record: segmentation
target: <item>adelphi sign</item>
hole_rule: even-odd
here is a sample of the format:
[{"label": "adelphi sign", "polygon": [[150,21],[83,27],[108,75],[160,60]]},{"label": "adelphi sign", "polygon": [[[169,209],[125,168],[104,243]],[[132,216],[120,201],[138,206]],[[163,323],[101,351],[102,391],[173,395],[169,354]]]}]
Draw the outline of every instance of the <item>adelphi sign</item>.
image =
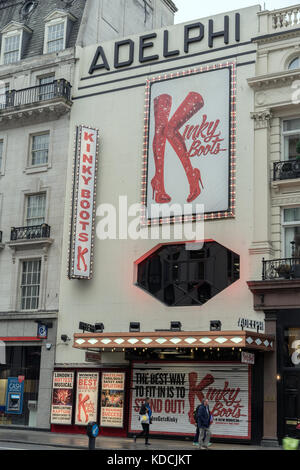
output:
[{"label": "adelphi sign", "polygon": [[[127,39],[114,42],[114,49],[113,64],[108,55],[104,47],[98,46],[89,70],[91,76],[95,71],[104,70],[110,71],[112,64],[115,69],[129,67],[133,64],[136,51],[138,48],[138,59],[140,64],[161,60],[159,54],[153,53],[152,49],[156,46],[158,41],[162,39],[162,49],[164,58],[173,58],[182,54],[182,50],[170,48],[171,33],[167,29],[163,31],[162,37],[158,39],[158,34],[154,32],[139,36],[137,40]],[[218,31],[215,27],[213,18],[208,20],[208,25],[198,22],[183,26],[182,48],[185,54],[189,54],[191,44],[200,43],[207,44],[210,49],[214,48],[214,41],[216,38],[223,37],[225,45],[229,44],[229,39],[233,33],[235,43],[240,42],[240,34],[241,30],[240,23],[240,13],[236,13],[231,17],[225,14],[224,19],[224,28]],[[172,33],[178,37],[178,31]]]}]

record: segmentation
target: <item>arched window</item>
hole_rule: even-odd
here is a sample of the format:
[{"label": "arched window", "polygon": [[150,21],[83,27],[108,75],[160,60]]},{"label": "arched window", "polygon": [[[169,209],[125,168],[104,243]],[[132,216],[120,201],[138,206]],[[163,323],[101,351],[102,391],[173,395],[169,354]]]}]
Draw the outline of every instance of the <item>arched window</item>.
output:
[{"label": "arched window", "polygon": [[289,63],[288,67],[288,71],[289,70],[299,69],[300,67],[300,56],[295,58]]}]

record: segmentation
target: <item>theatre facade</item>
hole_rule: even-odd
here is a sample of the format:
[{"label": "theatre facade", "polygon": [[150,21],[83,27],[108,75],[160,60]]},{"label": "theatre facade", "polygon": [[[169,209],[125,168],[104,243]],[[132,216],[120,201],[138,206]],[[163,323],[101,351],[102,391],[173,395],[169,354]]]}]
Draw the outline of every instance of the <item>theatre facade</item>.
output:
[{"label": "theatre facade", "polygon": [[257,236],[256,228],[260,185],[256,184],[254,107],[255,91],[248,81],[257,75],[257,42],[252,40],[259,35],[260,8],[256,6],[158,30],[145,34],[76,49],[78,61],[73,92],[73,104],[70,123],[74,138],[70,141],[65,218],[63,267],[61,279],[60,308],[51,412],[51,426],[54,431],[83,432],[88,421],[98,421],[102,435],[131,436],[139,430],[138,412],[144,397],[149,396],[153,411],[152,434],[159,436],[193,437],[195,430],[193,411],[203,398],[208,398],[214,418],[212,429],[213,439],[248,443],[277,443],[276,358],[276,332],[268,327],[263,309],[256,309],[247,281],[261,277],[261,262],[265,248]]}]

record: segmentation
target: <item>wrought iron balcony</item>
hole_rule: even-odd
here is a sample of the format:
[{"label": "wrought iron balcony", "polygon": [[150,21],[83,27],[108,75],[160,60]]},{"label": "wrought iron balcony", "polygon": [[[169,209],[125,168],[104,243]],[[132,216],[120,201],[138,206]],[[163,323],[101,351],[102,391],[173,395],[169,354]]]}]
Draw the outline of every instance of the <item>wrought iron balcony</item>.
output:
[{"label": "wrought iron balcony", "polygon": [[293,159],[293,160],[274,162],[273,169],[273,181],[278,181],[282,180],[300,178],[300,159]]},{"label": "wrought iron balcony", "polygon": [[262,280],[285,279],[300,279],[300,258],[291,257],[293,258],[285,258],[269,260],[263,260]]},{"label": "wrought iron balcony", "polygon": [[12,227],[11,232],[11,241],[26,240],[32,240],[50,238],[50,226],[46,224],[42,224],[42,225],[33,226],[19,227],[18,228]]},{"label": "wrought iron balcony", "polygon": [[48,120],[53,114],[56,118],[70,111],[72,105],[71,96],[71,84],[64,79],[60,79],[47,84],[31,87],[19,90],[9,90],[0,96],[0,116],[1,126],[14,127],[19,123],[23,125],[28,123],[28,119],[33,119],[37,118],[39,121],[42,119]]},{"label": "wrought iron balcony", "polygon": [[50,100],[61,97],[70,100],[71,96],[71,85],[66,80],[62,79],[60,80],[56,80],[48,84],[31,87],[19,90],[10,90],[5,93],[1,98],[0,103],[0,112],[5,109],[29,105],[43,101]]}]

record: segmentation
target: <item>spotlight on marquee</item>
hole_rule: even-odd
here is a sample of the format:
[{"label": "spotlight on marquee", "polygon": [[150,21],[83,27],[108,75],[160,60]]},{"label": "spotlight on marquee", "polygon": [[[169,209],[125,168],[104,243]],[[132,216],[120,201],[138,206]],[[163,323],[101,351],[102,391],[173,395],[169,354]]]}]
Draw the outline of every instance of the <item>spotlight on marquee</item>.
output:
[{"label": "spotlight on marquee", "polygon": [[130,322],[129,328],[129,332],[140,332],[140,323],[138,322]]},{"label": "spotlight on marquee", "polygon": [[173,331],[181,331],[181,326],[182,326],[180,321],[171,321],[170,326],[170,330]]},{"label": "spotlight on marquee", "polygon": [[221,321],[217,320],[215,321],[210,321],[210,331],[221,331],[221,325],[222,327]]},{"label": "spotlight on marquee", "polygon": [[101,323],[95,323],[95,332],[98,333],[102,333],[104,329],[104,325],[101,321]]}]

